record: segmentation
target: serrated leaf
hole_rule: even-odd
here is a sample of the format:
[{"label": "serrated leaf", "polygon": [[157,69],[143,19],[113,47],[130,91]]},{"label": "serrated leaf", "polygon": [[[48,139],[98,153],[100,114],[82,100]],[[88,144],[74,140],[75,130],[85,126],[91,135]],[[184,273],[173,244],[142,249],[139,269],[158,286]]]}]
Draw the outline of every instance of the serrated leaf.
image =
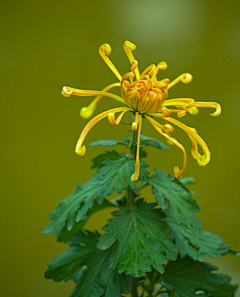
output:
[{"label": "serrated leaf", "polygon": [[112,207],[116,207],[116,205],[112,204],[112,203],[105,199],[104,200],[100,205],[96,200],[95,200],[92,207],[89,209],[86,216],[82,218],[82,220],[75,222],[71,230],[68,230],[66,223],[64,227],[58,237],[58,241],[60,241],[69,242],[72,235],[81,231],[87,221],[87,220],[90,216],[96,212],[106,208]]},{"label": "serrated leaf", "polygon": [[170,263],[166,266],[166,270],[164,274],[160,276],[159,282],[167,288],[173,290],[170,296],[175,297],[196,297],[198,291],[203,291],[204,295],[199,295],[202,296],[225,297],[234,297],[235,287],[230,284],[231,279],[229,276],[215,273],[218,269],[214,266],[208,263],[200,262],[195,261],[188,257],[186,257]]},{"label": "serrated leaf", "polygon": [[142,147],[149,146],[154,147],[158,149],[165,150],[170,149],[170,147],[163,143],[153,138],[145,136],[141,134],[141,139],[140,146]]},{"label": "serrated leaf", "polygon": [[164,175],[164,171],[160,171],[157,169],[155,174],[154,174],[149,178],[148,182],[152,187],[152,192],[155,196],[157,202],[162,209],[166,211],[167,216],[169,216],[176,224],[181,225],[181,224],[197,232],[201,224],[200,220],[195,216],[194,212],[198,212],[200,210],[196,202],[191,196],[191,194],[184,186],[180,181],[168,174]]},{"label": "serrated leaf", "polygon": [[172,260],[176,259],[177,254],[171,239],[167,233],[166,225],[160,219],[165,215],[158,209],[153,209],[156,205],[155,203],[147,204],[143,203],[140,199],[137,206],[131,208],[121,207],[120,210],[113,213],[114,218],[110,219],[108,224],[102,229],[106,231],[106,233],[100,236],[97,247],[102,250],[106,250],[116,243],[117,248],[114,260],[115,265],[118,265],[119,274],[124,272],[127,274],[135,277],[139,277],[150,271],[152,266],[161,273],[164,271],[164,266],[169,259]]},{"label": "serrated leaf", "polygon": [[109,140],[105,139],[106,140],[100,140],[93,142],[88,145],[92,146],[114,146],[119,144],[122,145],[127,145],[123,142],[118,140],[116,140],[110,138]]},{"label": "serrated leaf", "polygon": [[[99,181],[99,186],[101,186],[101,195],[104,197],[109,196],[115,192],[115,190],[120,194],[130,186],[133,189],[135,189],[137,182],[131,182],[131,176],[135,170],[135,160],[129,160],[125,158],[123,158],[114,161],[108,160],[103,161],[104,166],[98,171],[99,177],[100,183]],[[148,171],[144,168],[148,166],[147,162],[141,161],[140,163],[140,167],[139,180],[147,180],[149,175]]]},{"label": "serrated leaf", "polygon": [[56,281],[68,280],[72,278],[77,282],[77,286],[69,297],[99,297],[103,295],[106,297],[120,297],[122,292],[127,288],[129,289],[129,278],[122,276],[120,277],[117,272],[112,266],[112,258],[114,254],[114,248],[106,251],[100,251],[95,248],[99,234],[90,232],[86,233],[81,232],[72,236],[72,241],[74,242],[67,251],[63,252],[56,260],[48,264],[49,268],[46,273],[46,278],[52,278]]},{"label": "serrated leaf", "polygon": [[225,254],[229,251],[230,247],[229,245],[223,244],[224,239],[218,235],[215,235],[208,231],[204,231],[200,230],[198,234],[197,234],[183,226],[178,225],[174,223],[170,219],[165,219],[170,229],[170,235],[175,239],[176,245],[179,251],[183,256],[187,255],[196,260],[201,261],[205,261],[205,256],[208,256],[212,258],[217,258],[224,254]]},{"label": "serrated leaf", "polygon": [[[93,206],[95,196],[99,194],[101,190],[101,187],[98,187],[99,181],[95,173],[92,178],[85,184],[79,184],[77,187],[65,200],[61,201],[53,213],[48,218],[53,220],[44,228],[43,233],[53,233],[59,236],[66,223],[67,225],[67,229],[71,230],[75,222],[83,219],[87,212],[89,208]],[[103,199],[101,196],[101,203]]]},{"label": "serrated leaf", "polygon": [[96,253],[96,243],[98,239],[98,234],[93,233],[85,234],[81,232],[78,236],[80,242],[76,243],[85,243],[85,247],[78,244],[72,244],[69,249],[63,252],[63,253],[50,263],[46,264],[50,267],[45,273],[45,277],[49,279],[50,278],[57,282],[62,281],[62,280],[67,281],[72,278],[77,274],[84,264],[89,255]]},{"label": "serrated leaf", "polygon": [[104,166],[104,164],[102,164],[103,161],[108,160],[117,160],[123,157],[122,156],[122,155],[117,152],[114,150],[110,151],[107,151],[103,154],[101,154],[97,156],[92,159],[93,163],[92,168],[100,168]]}]

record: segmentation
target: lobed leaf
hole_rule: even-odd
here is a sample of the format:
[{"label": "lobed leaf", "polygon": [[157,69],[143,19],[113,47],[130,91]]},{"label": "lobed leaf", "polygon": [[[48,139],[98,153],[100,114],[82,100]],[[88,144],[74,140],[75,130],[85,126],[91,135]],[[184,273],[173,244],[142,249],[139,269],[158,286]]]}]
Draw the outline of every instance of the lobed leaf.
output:
[{"label": "lobed leaf", "polygon": [[211,234],[211,232],[207,231],[202,231],[200,230],[197,234],[183,226],[177,225],[171,220],[165,219],[170,229],[170,233],[173,238],[175,238],[175,242],[177,247],[179,251],[183,256],[187,255],[195,260],[201,261],[205,261],[205,256],[208,256],[212,258],[217,258],[224,254],[225,254],[229,251],[230,247],[229,245],[223,244],[224,239],[218,235]]},{"label": "lobed leaf", "polygon": [[158,149],[165,150],[169,149],[170,147],[163,143],[153,138],[145,136],[141,134],[141,140],[140,145],[142,148],[146,146],[149,146],[154,147]]},{"label": "lobed leaf", "polygon": [[[59,236],[66,224],[67,228],[70,232],[75,222],[82,220],[85,216],[89,208],[93,206],[95,196],[100,195],[101,187],[98,187],[99,181],[95,173],[92,178],[86,183],[84,185],[80,184],[77,187],[66,199],[60,202],[55,210],[48,218],[53,220],[44,228],[43,233],[53,233]],[[101,203],[103,200],[101,197]]]},{"label": "lobed leaf", "polygon": [[174,262],[170,262],[166,267],[165,273],[160,276],[159,282],[163,285],[168,289],[172,291],[170,297],[191,297],[202,296],[225,297],[233,297],[236,287],[230,284],[231,280],[229,276],[221,274],[215,273],[218,269],[214,266],[210,264],[206,263],[200,262],[195,261],[188,257],[185,257]]},{"label": "lobed leaf", "polygon": [[104,295],[106,297],[120,297],[122,292],[128,294],[131,290],[132,278],[125,275],[119,276],[116,269],[113,268],[112,263],[112,258],[115,252],[114,248],[106,251],[100,251],[96,249],[96,245],[99,235],[100,234],[88,232],[86,233],[80,232],[72,236],[73,243],[68,250],[64,252],[56,259],[52,262],[48,264],[49,268],[45,273],[46,278],[51,278],[56,282],[64,280],[67,281],[72,278],[77,282],[77,285],[72,293],[69,297],[78,297],[82,296],[91,297],[99,297]]},{"label": "lobed leaf", "polygon": [[195,216],[194,212],[198,212],[200,210],[196,202],[191,196],[191,194],[183,184],[177,179],[168,174],[165,176],[164,171],[160,171],[157,169],[155,174],[154,174],[149,178],[148,182],[152,187],[152,192],[155,196],[157,202],[162,209],[166,211],[167,216],[171,218],[176,224],[185,226],[188,228],[197,232],[201,224],[200,220]]},{"label": "lobed leaf", "polygon": [[[120,194],[130,186],[133,189],[135,189],[137,182],[131,182],[131,176],[135,170],[135,160],[130,160],[125,158],[121,158],[121,159],[113,161],[111,160],[107,160],[103,161],[104,166],[98,171],[100,181],[99,186],[101,186],[101,191],[99,196],[102,196],[102,198],[112,195],[116,191]],[[140,167],[139,180],[147,180],[149,175],[148,171],[144,168],[148,166],[147,162],[141,161],[140,163]]]},{"label": "lobed leaf", "polygon": [[106,233],[100,236],[97,248],[105,251],[115,244],[116,244],[116,253],[114,259],[114,266],[118,265],[119,274],[124,272],[127,274],[135,277],[139,277],[150,271],[152,266],[162,274],[164,270],[164,266],[168,260],[175,260],[177,255],[172,242],[171,238],[167,233],[167,229],[165,225],[161,220],[165,215],[158,209],[153,209],[156,205],[155,203],[147,204],[140,200],[138,200],[137,206],[129,208],[125,207],[120,207],[120,210],[113,213],[114,218],[110,219],[108,224],[102,229],[106,231]]},{"label": "lobed leaf", "polygon": [[86,215],[79,221],[77,222],[76,220],[71,230],[68,230],[66,223],[65,225],[61,232],[59,233],[58,238],[59,241],[69,242],[72,235],[81,231],[85,224],[87,220],[90,216],[96,212],[106,208],[113,207],[117,207],[113,203],[108,201],[109,200],[104,199],[102,203],[100,205],[95,199],[93,205],[91,208],[90,207]]},{"label": "lobed leaf", "polygon": [[103,154],[101,154],[97,156],[92,159],[93,163],[92,168],[100,168],[104,166],[104,164],[102,164],[103,161],[108,160],[117,160],[123,157],[122,156],[122,155],[117,152],[114,150],[110,151],[107,151]]},{"label": "lobed leaf", "polygon": [[100,140],[93,142],[88,145],[92,146],[114,146],[119,144],[122,145],[127,145],[123,142],[118,140],[111,139],[111,137],[108,141],[107,139],[105,140]]}]

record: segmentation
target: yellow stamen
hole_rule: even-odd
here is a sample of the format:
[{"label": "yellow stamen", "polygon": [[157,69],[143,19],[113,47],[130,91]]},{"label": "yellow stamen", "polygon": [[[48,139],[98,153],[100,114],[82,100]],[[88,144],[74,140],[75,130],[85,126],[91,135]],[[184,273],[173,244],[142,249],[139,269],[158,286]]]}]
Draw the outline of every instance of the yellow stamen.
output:
[{"label": "yellow stamen", "polygon": [[163,70],[167,69],[167,67],[168,67],[166,62],[163,61],[159,63],[156,68],[155,71],[152,76],[151,79],[154,80],[158,73],[160,69]]},{"label": "yellow stamen", "polygon": [[[125,101],[120,97],[114,94],[103,91],[85,90],[77,89],[65,86],[63,89],[62,93],[67,94],[79,96],[97,96],[108,97],[120,102],[124,104],[125,104]],[[65,96],[67,95],[63,95]]]},{"label": "yellow stamen", "polygon": [[[128,41],[125,41],[123,45],[124,50],[132,66],[133,59],[134,61],[135,59],[133,55],[132,52],[133,51],[136,49],[136,45],[135,45],[132,43]],[[136,69],[134,71],[136,75],[136,79],[138,80],[140,76],[139,70],[137,66]]]},{"label": "yellow stamen", "polygon": [[194,106],[198,107],[209,108],[214,108],[217,110],[213,113],[209,115],[216,117],[220,115],[221,113],[221,107],[218,103],[212,102],[195,102]]},{"label": "yellow stamen", "polygon": [[121,107],[119,108],[115,108],[104,112],[96,116],[88,122],[86,126],[84,128],[78,140],[75,151],[78,155],[82,156],[84,155],[86,151],[86,147],[82,145],[87,135],[94,125],[98,123],[99,121],[108,116],[109,113],[114,113],[121,112],[129,108],[125,107]]},{"label": "yellow stamen", "polygon": [[138,136],[137,147],[136,158],[135,171],[133,175],[131,177],[131,181],[137,181],[139,177],[140,164],[139,157],[140,138],[141,132],[142,121],[142,117],[139,113],[139,119]]},{"label": "yellow stamen", "polygon": [[[193,148],[192,151],[192,155],[197,161],[200,166],[204,166],[207,165],[210,161],[210,152],[206,144],[202,138],[191,128],[180,122],[172,118],[165,118],[165,120],[174,124],[186,132],[186,133],[189,137],[192,143]],[[198,153],[196,153],[197,149],[197,143],[201,147],[203,151],[203,155],[201,155]]]},{"label": "yellow stamen", "polygon": [[122,118],[126,112],[132,110],[129,108],[125,110],[118,116],[117,120],[115,120],[115,114],[114,112],[110,112],[108,115],[108,119],[110,124],[113,125],[119,125],[119,122],[120,124]]},{"label": "yellow stamen", "polygon": [[137,111],[135,114],[135,122],[132,123],[131,127],[132,131],[136,131],[138,127],[139,118],[139,114]]},{"label": "yellow stamen", "polygon": [[194,106],[195,104],[195,103],[194,99],[190,98],[174,98],[176,99],[171,99],[164,101],[162,105],[165,106],[183,106],[189,109],[190,108]]},{"label": "yellow stamen", "polygon": [[[101,101],[104,96],[98,96],[86,107],[81,108],[80,112],[80,116],[83,118],[87,119],[87,118],[91,117],[95,110],[98,105]],[[120,82],[118,83],[114,83],[107,86],[101,91],[106,92],[115,87],[119,87],[120,86]]]},{"label": "yellow stamen", "polygon": [[179,82],[181,81],[185,84],[187,84],[191,82],[193,78],[193,76],[189,73],[184,73],[182,74],[176,78],[176,79],[169,83],[168,88],[169,89],[175,85]]},{"label": "yellow stamen", "polygon": [[186,168],[187,160],[187,156],[186,151],[182,144],[179,143],[176,139],[171,137],[167,134],[162,131],[162,125],[161,125],[150,117],[146,116],[145,116],[146,118],[158,132],[168,140],[174,144],[182,150],[183,154],[183,167],[181,171],[178,166],[175,166],[174,169],[174,174],[176,178],[179,178],[184,172]]},{"label": "yellow stamen", "polygon": [[114,65],[111,61],[107,56],[109,56],[111,53],[111,48],[109,44],[105,43],[106,44],[101,45],[99,49],[99,53],[102,58],[111,70],[116,76],[119,80],[120,82],[122,78],[122,77]]}]

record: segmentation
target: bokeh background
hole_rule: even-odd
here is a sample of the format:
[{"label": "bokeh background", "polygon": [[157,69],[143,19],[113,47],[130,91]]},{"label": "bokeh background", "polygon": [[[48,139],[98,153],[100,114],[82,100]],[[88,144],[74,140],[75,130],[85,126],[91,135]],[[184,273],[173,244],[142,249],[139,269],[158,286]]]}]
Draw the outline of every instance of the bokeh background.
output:
[{"label": "bokeh background", "polygon": [[[202,110],[196,118],[189,115],[181,120],[198,130],[212,151],[212,161],[206,168],[200,168],[190,155],[190,142],[181,130],[175,134],[188,149],[189,160],[185,176],[194,175],[196,179],[195,191],[203,195],[197,199],[202,210],[199,216],[203,221],[203,228],[222,235],[234,250],[240,251],[239,147],[240,75],[240,2],[232,0],[225,1],[191,0],[102,0],[16,1],[1,1],[0,8],[0,37],[1,131],[1,222],[1,263],[0,268],[1,296],[36,297],[68,296],[73,287],[73,283],[57,283],[44,279],[45,265],[66,248],[64,244],[58,243],[53,235],[42,235],[41,230],[48,222],[47,215],[53,211],[57,203],[68,195],[78,182],[85,183],[93,173],[90,160],[105,149],[100,147],[89,147],[85,157],[78,157],[74,152],[75,143],[86,121],[78,116],[80,108],[87,105],[91,98],[70,97],[66,98],[60,95],[62,86],[66,85],[86,89],[99,89],[117,80],[98,55],[98,47],[107,41],[112,47],[112,59],[122,74],[131,70],[122,48],[123,41],[129,40],[138,45],[135,54],[142,71],[150,64],[165,60],[170,67],[158,77],[173,79],[181,73],[188,71],[194,75],[194,81],[188,85],[179,84],[171,90],[169,98],[192,97],[199,101],[216,101],[222,104],[223,112],[219,118],[210,117],[211,110]],[[152,170],[155,165],[172,174],[174,165],[182,165],[182,154],[174,147],[170,150],[162,152],[148,148],[148,159]],[[111,137],[123,140],[127,133],[127,126],[111,127],[106,119],[95,127],[87,138],[86,143]],[[235,282],[240,283],[240,259],[230,255],[211,261],[219,266],[222,272],[230,274]],[[110,212],[101,212],[88,222],[88,228],[101,230]],[[106,97],[98,108],[97,113],[118,105]],[[148,124],[144,124],[143,134],[161,138]],[[148,191],[147,196],[149,201],[154,200]]]}]

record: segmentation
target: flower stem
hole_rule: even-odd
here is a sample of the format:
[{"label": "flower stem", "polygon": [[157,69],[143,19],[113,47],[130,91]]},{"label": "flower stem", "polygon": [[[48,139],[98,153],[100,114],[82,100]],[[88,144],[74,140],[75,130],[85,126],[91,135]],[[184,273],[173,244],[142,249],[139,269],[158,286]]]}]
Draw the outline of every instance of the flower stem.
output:
[{"label": "flower stem", "polygon": [[138,297],[137,286],[137,284],[138,280],[136,279],[134,279],[132,292],[131,293],[132,297]]},{"label": "flower stem", "polygon": [[155,285],[157,280],[158,274],[154,268],[153,271],[149,288],[149,295],[147,296],[151,297],[153,296],[154,290]]},{"label": "flower stem", "polygon": [[[138,130],[136,131],[132,131],[132,138],[130,144],[130,158],[131,160],[135,160],[136,159],[137,145],[137,140]],[[127,195],[128,203],[129,207],[133,207],[136,196],[133,191],[129,188],[127,192],[128,192],[128,197]],[[138,297],[137,286],[137,280],[135,280],[133,284],[133,288],[131,292],[132,297]]]},{"label": "flower stem", "polygon": [[137,140],[138,130],[136,131],[132,131],[132,138],[130,144],[130,158],[131,160],[135,160],[136,159],[137,145]]},{"label": "flower stem", "polygon": [[[131,160],[135,160],[136,159],[137,145],[137,140],[138,130],[136,131],[132,131],[132,138],[130,144],[130,158]],[[134,206],[134,202],[136,197],[135,193],[132,191],[130,187],[129,188],[127,191],[127,198],[129,208]]]}]

